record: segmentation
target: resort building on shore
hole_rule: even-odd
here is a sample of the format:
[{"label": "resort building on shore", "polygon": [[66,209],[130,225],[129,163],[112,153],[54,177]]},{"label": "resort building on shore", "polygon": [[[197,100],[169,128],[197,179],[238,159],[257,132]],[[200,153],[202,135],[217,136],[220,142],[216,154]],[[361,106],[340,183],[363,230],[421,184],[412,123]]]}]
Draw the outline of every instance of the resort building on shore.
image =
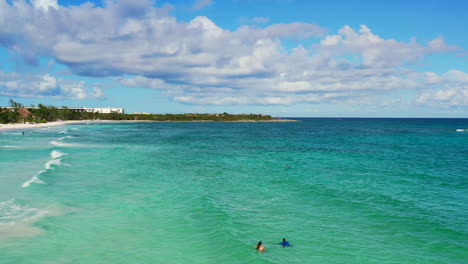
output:
[{"label": "resort building on shore", "polygon": [[74,111],[79,112],[104,113],[115,113],[124,114],[124,108],[109,108],[111,107],[105,108],[96,108],[78,107],[70,107],[67,109]]}]

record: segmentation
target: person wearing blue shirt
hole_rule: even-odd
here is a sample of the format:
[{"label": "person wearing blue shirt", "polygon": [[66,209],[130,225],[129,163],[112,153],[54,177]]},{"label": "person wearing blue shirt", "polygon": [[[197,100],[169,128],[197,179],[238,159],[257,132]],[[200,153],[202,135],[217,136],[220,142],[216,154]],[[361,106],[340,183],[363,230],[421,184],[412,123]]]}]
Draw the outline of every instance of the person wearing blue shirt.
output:
[{"label": "person wearing blue shirt", "polygon": [[283,241],[277,244],[284,246],[282,247],[291,246],[289,242],[285,240],[287,239],[283,238],[282,240]]}]

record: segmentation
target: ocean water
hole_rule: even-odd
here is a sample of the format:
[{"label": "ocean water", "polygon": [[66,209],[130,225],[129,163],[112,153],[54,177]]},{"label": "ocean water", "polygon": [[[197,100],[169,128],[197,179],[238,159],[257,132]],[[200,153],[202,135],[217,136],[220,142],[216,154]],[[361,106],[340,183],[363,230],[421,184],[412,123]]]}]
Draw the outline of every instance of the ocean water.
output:
[{"label": "ocean water", "polygon": [[[0,263],[302,263],[468,263],[468,119],[300,119],[300,122],[271,123],[199,123],[167,122],[81,124],[28,130],[0,132]],[[268,250],[259,254],[253,247],[260,239]],[[284,248],[276,244],[284,237],[293,245]]]}]

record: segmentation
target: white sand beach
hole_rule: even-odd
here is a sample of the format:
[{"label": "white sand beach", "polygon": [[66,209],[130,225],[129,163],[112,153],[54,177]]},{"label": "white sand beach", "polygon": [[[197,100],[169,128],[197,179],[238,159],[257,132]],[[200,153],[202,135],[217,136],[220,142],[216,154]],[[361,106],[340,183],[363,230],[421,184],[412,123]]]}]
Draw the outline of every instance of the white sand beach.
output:
[{"label": "white sand beach", "polygon": [[34,128],[45,127],[60,126],[70,124],[84,123],[97,122],[104,122],[101,120],[98,121],[94,120],[75,120],[73,121],[61,121],[42,123],[25,123],[5,124],[0,124],[0,131],[9,130],[17,130]]},{"label": "white sand beach", "polygon": [[0,131],[11,130],[17,130],[44,127],[61,126],[70,124],[89,123],[93,123],[116,122],[294,122],[298,120],[278,119],[273,119],[271,120],[247,120],[225,121],[199,120],[187,121],[167,121],[145,120],[81,120],[65,121],[61,121],[42,123],[26,123],[4,124],[0,124]]}]

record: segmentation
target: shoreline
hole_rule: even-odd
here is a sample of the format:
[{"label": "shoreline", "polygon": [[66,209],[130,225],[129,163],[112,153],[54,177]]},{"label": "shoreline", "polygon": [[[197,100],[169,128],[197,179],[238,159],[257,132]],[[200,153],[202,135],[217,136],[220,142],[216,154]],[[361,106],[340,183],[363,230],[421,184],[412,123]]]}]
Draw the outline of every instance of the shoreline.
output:
[{"label": "shoreline", "polygon": [[59,126],[70,124],[77,124],[81,123],[96,122],[93,120],[74,120],[72,121],[59,121],[43,123],[38,123],[34,124],[28,123],[30,124],[24,123],[4,124],[0,124],[0,131],[11,130],[29,129],[34,128],[48,127]]},{"label": "shoreline", "polygon": [[44,123],[28,124],[24,123],[4,124],[0,124],[0,131],[12,130],[16,130],[36,128],[47,127],[60,126],[72,124],[100,123],[115,122],[158,122],[297,122],[297,120],[283,119],[275,119],[271,120],[247,120],[225,121],[202,120],[180,121],[169,121],[147,120],[80,120],[58,121]]}]

